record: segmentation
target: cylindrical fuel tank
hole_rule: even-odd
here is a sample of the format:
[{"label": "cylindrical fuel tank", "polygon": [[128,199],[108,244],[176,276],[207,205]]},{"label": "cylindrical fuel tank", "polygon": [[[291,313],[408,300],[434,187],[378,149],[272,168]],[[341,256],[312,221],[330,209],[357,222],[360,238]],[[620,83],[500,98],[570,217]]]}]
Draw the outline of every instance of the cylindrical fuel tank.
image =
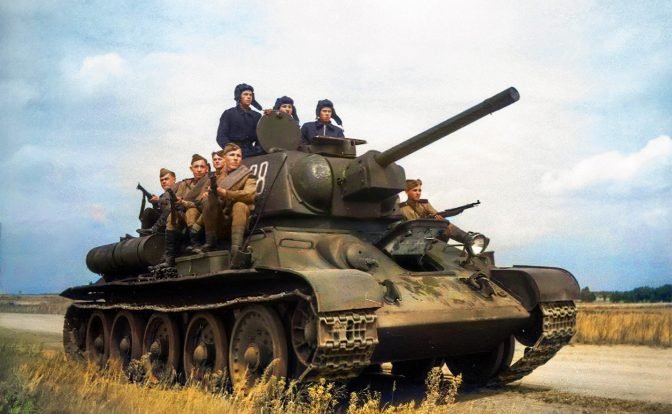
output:
[{"label": "cylindrical fuel tank", "polygon": [[160,263],[165,247],[165,240],[163,235],[153,235],[126,239],[119,242],[92,248],[87,255],[86,260],[87,267],[93,272],[102,275],[107,282],[143,273],[147,271],[147,267]]}]

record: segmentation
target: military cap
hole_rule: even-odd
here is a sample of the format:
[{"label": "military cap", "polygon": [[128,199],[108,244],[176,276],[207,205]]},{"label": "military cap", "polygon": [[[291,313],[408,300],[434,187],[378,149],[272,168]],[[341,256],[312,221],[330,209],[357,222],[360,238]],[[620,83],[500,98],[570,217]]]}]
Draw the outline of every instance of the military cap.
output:
[{"label": "military cap", "polygon": [[333,102],[327,99],[323,99],[323,100],[318,101],[316,108],[316,117],[319,118],[319,115],[322,108],[328,107],[332,109],[332,117],[336,122],[340,127],[342,123],[342,122],[340,118],[337,114],[334,107]]},{"label": "military cap", "polygon": [[408,179],[405,181],[406,187],[406,191],[408,191],[418,186],[420,186],[422,185],[422,181],[419,179]]},{"label": "military cap", "polygon": [[253,100],[251,105],[257,109],[258,110],[262,110],[262,109],[261,105],[257,102],[254,96],[254,88],[250,85],[243,83],[236,85],[234,92],[234,101],[239,102],[243,91],[248,91],[252,92],[253,96]]},{"label": "military cap", "polygon": [[191,163],[192,165],[196,162],[200,160],[204,161],[207,165],[208,162],[207,159],[202,156],[198,154],[193,154],[192,156]]},{"label": "military cap", "polygon": [[281,105],[286,104],[291,104],[292,106],[292,117],[298,122],[300,121],[296,111],[296,107],[294,103],[293,99],[287,96],[283,96],[276,99],[273,109],[275,110],[279,110]]},{"label": "military cap", "polygon": [[161,168],[160,170],[160,174],[159,178],[163,177],[164,175],[169,174],[173,176],[174,177],[176,176],[174,172],[165,168]]},{"label": "military cap", "polygon": [[232,151],[239,150],[241,150],[240,146],[234,143],[229,143],[225,145],[225,147],[221,150],[222,156]]}]

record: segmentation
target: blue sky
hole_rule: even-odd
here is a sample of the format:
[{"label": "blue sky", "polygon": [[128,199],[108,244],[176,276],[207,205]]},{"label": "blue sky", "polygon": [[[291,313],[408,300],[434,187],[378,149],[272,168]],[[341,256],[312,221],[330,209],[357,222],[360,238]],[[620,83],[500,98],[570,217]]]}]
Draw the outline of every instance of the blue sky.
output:
[{"label": "blue sky", "polygon": [[454,219],[460,227],[488,234],[499,265],[536,264],[564,267],[573,272],[583,287],[620,290],[672,282],[672,137],[672,5],[668,2],[496,2],[392,2],[253,2],[220,1],[186,2],[25,1],[0,3],[0,173],[4,183],[0,188],[0,292],[57,292],[69,286],[96,280],[83,264],[87,250],[136,230],[139,195],[134,186],[138,181],[158,192],[158,168],[169,167],[185,178],[191,153],[213,151],[219,114],[233,103],[233,87],[239,82],[254,84],[258,102],[269,108],[277,96],[292,95],[303,122],[311,119],[317,99],[333,99],[348,136],[367,140],[364,150],[387,148],[512,85],[521,92],[521,101],[401,161],[408,177],[423,177],[425,194],[436,207],[446,208],[481,199],[482,205]]}]

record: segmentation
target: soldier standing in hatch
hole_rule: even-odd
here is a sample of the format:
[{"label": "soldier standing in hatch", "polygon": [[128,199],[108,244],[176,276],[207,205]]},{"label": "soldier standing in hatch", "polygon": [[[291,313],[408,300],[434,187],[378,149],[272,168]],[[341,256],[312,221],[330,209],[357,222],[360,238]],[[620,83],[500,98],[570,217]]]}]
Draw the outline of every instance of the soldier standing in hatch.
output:
[{"label": "soldier standing in hatch", "polygon": [[191,161],[190,168],[193,174],[193,178],[183,180],[178,184],[175,193],[176,199],[175,208],[171,208],[171,212],[168,214],[166,226],[166,246],[164,255],[165,261],[157,266],[164,267],[174,267],[177,253],[178,234],[182,229],[186,229],[186,240],[188,245],[192,244],[201,228],[202,219],[199,208],[201,203],[201,196],[208,183],[207,173],[208,169],[207,159],[198,154],[194,154]]},{"label": "soldier standing in hatch", "polygon": [[[342,122],[340,118],[336,113],[333,103],[329,99],[319,100],[316,107],[316,121],[306,123],[301,127],[302,144],[307,145],[311,144],[313,140],[316,136],[324,136],[340,138],[344,138],[343,128],[341,128]],[[332,124],[331,121],[332,117],[338,125],[338,126]]]},{"label": "soldier standing in hatch", "polygon": [[294,103],[293,99],[287,96],[283,96],[276,99],[275,103],[272,110],[268,109],[264,110],[265,115],[269,114],[272,111],[278,111],[283,112],[291,116],[295,120],[297,124],[300,122]]},{"label": "soldier standing in hatch", "polygon": [[[158,215],[158,217],[149,228],[143,228],[137,231],[142,235],[147,235],[161,233],[165,233],[166,228],[167,218],[170,212],[170,196],[167,190],[169,189],[176,190],[176,176],[174,172],[162,167],[160,170],[160,185],[164,191],[160,196],[152,195],[149,201],[151,203],[157,205],[157,208],[147,209],[143,212],[143,223],[145,222],[144,217],[151,215]],[[146,210],[155,210],[150,213]]]},{"label": "soldier standing in hatch", "polygon": [[254,208],[254,201],[256,197],[256,180],[247,166],[241,164],[243,158],[241,149],[238,145],[231,143],[226,145],[222,151],[225,162],[222,172],[217,178],[216,185],[209,189],[203,204],[203,213],[206,236],[206,243],[203,250],[215,249],[218,241],[230,235],[231,245],[231,260],[232,266],[236,266],[236,259],[240,250],[243,246],[243,239],[249,217]]},{"label": "soldier standing in hatch", "polygon": [[[400,203],[399,206],[402,214],[405,221],[420,219],[432,218],[438,220],[447,220],[439,214],[435,208],[430,204],[428,200],[420,198],[422,193],[422,182],[419,178],[414,180],[406,180],[406,189],[407,201]],[[447,242],[450,238],[464,244],[466,249],[471,249],[473,241],[469,234],[450,222],[448,220],[448,226],[443,234],[438,237],[439,240]]]},{"label": "soldier standing in hatch", "polygon": [[258,122],[262,114],[251,109],[251,106],[259,110],[263,109],[255,99],[253,86],[242,83],[236,86],[234,93],[234,99],[238,104],[234,107],[230,108],[223,112],[221,116],[217,133],[217,143],[223,148],[230,142],[237,144],[241,148],[243,156],[246,157],[263,154],[263,150],[257,139],[256,128]]}]

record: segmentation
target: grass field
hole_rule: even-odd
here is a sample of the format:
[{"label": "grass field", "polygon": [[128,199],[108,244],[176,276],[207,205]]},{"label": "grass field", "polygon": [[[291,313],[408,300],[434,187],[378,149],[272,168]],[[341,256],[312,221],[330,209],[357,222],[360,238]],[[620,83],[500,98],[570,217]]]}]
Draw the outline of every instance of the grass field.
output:
[{"label": "grass field", "polygon": [[343,386],[324,381],[302,386],[273,378],[261,382],[247,393],[226,391],[217,386],[209,389],[199,384],[176,385],[147,382],[133,385],[117,370],[102,371],[92,366],[86,366],[81,362],[65,360],[58,336],[47,342],[32,334],[20,334],[0,328],[0,413],[87,413],[91,412],[110,413],[180,413],[189,414],[226,413],[330,413],[337,409],[347,414],[408,413],[426,414],[449,411],[453,406],[460,380],[452,382],[443,380],[439,371],[432,372],[427,380],[427,392],[420,402],[381,406],[380,395],[375,393],[348,394]]},{"label": "grass field", "polygon": [[577,317],[577,334],[573,340],[578,343],[593,344],[608,344],[613,345],[618,344],[641,345],[664,347],[672,347],[672,304],[585,304],[581,303]]},{"label": "grass field", "polygon": [[68,306],[71,302],[70,300],[56,295],[14,295],[0,294],[0,312],[23,313],[59,314],[64,314]]}]

